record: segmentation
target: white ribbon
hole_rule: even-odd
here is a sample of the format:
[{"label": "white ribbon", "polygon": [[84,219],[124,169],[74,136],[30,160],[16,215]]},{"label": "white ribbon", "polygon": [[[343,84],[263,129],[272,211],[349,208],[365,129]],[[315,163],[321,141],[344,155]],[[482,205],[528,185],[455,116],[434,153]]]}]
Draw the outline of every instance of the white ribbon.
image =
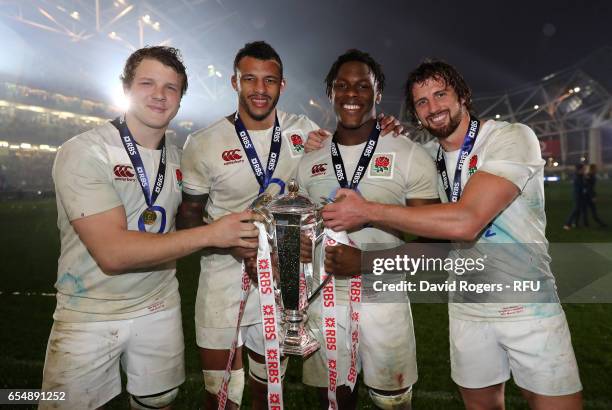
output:
[{"label": "white ribbon", "polygon": [[[333,276],[323,290],[323,298],[322,307],[323,327],[328,374],[328,392],[329,408],[335,410],[337,406],[336,392],[338,371],[337,366],[338,355],[337,350],[337,321],[336,310],[335,281]],[[349,297],[349,309],[350,325],[349,329],[351,350],[351,360],[347,378],[347,384],[353,391],[357,378],[357,368],[359,337],[359,314],[361,299],[361,277],[360,272],[350,278]],[[324,234],[324,247],[342,245],[357,247],[345,231],[336,232],[326,227]],[[321,258],[322,271],[322,282],[329,275],[324,268],[324,258]]]},{"label": "white ribbon", "polygon": [[265,226],[260,222],[253,222],[259,230],[259,244],[257,258],[258,289],[260,298],[260,309],[262,322],[264,341],[264,355],[267,369],[268,387],[267,399],[269,410],[279,410],[283,409],[283,400],[281,379],[281,353],[279,343],[279,335],[277,319],[277,311],[275,297],[274,286],[273,269],[267,232]]},{"label": "white ribbon", "polygon": [[218,401],[218,410],[224,410],[225,408],[228,397],[228,386],[230,379],[233,359],[236,351],[241,322],[249,293],[251,281],[246,271],[244,261],[242,263],[242,286],[240,299],[239,310],[234,338],[230,350],[229,356],[224,375],[222,385],[217,395]]}]

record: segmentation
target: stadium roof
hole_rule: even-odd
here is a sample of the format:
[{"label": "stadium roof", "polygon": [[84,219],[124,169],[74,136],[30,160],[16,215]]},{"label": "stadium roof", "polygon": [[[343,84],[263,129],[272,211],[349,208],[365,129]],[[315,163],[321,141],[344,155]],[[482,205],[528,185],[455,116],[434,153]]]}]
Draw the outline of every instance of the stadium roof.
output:
[{"label": "stadium roof", "polygon": [[234,54],[246,41],[265,39],[277,48],[285,63],[288,88],[281,101],[281,108],[305,112],[320,121],[330,120],[324,115],[328,107],[322,81],[334,58],[348,48],[357,47],[368,51],[383,64],[389,81],[382,108],[397,114],[401,99],[401,86],[408,70],[425,57],[434,56],[446,59],[459,67],[475,90],[475,94],[498,93],[536,80],[573,64],[609,42],[610,2],[600,1],[568,5],[553,1],[514,1],[511,8],[492,8],[490,2],[478,1],[465,3],[447,0],[438,2],[362,1],[325,1],[315,2],[262,0],[246,2],[235,0],[79,0],[5,0],[0,3],[0,34],[7,45],[0,52],[0,75],[5,78],[62,93],[100,100],[111,100],[119,90],[118,76],[124,60],[134,48],[147,44],[169,44],[182,48],[189,71],[191,87],[184,101],[181,116],[205,123],[231,111],[235,105],[235,98],[229,84]]}]

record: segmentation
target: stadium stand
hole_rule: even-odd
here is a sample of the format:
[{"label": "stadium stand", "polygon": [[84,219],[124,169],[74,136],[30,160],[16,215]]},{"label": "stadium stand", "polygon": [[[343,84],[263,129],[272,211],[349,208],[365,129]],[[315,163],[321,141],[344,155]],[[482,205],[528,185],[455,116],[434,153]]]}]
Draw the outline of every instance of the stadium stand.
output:
[{"label": "stadium stand", "polygon": [[[70,138],[96,126],[120,114],[118,110],[107,104],[51,92],[9,82],[0,82],[0,199],[18,199],[53,195],[53,184],[51,176],[51,170],[57,147]],[[167,135],[181,145],[194,125],[189,121],[181,121],[176,130],[169,130]]]}]

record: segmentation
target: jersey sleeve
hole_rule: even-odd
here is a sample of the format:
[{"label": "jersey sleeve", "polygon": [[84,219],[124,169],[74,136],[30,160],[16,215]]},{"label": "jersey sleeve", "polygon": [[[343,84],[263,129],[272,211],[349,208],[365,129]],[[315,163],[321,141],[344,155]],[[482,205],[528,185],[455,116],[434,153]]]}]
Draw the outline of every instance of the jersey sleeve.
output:
[{"label": "jersey sleeve", "polygon": [[501,130],[497,133],[491,136],[493,140],[489,141],[483,163],[479,168],[479,170],[507,179],[515,185],[522,191],[530,178],[539,170],[544,166],[545,161],[541,158],[541,154],[539,142],[534,132],[528,127],[522,124],[511,124]]},{"label": "jersey sleeve", "polygon": [[438,199],[437,177],[438,179],[436,168],[431,157],[424,148],[415,143],[413,150],[408,166],[407,175],[406,199]]},{"label": "jersey sleeve", "polygon": [[122,201],[114,187],[108,157],[104,148],[99,145],[91,145],[82,141],[73,140],[65,144],[57,153],[52,172],[56,193],[62,204],[70,221],[100,213],[122,205]]},{"label": "jersey sleeve", "polygon": [[202,148],[198,138],[194,138],[191,134],[187,139],[184,147],[180,166],[183,178],[183,192],[192,195],[198,195],[209,194],[211,185],[210,173],[203,159],[206,154]]}]

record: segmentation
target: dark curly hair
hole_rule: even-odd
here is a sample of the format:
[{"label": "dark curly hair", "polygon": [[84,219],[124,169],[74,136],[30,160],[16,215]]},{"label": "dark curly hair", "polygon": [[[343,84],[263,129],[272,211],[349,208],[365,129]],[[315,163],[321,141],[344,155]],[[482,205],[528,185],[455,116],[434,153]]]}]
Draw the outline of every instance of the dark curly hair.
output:
[{"label": "dark curly hair", "polygon": [[123,73],[120,77],[124,87],[129,88],[134,80],[135,72],[140,63],[145,59],[151,59],[159,61],[162,64],[171,68],[182,77],[181,97],[187,92],[188,82],[186,71],[180,51],[176,48],[164,46],[148,46],[140,49],[131,54],[128,58],[123,69]]},{"label": "dark curly hair", "polygon": [[345,53],[338,57],[336,61],[332,65],[325,79],[326,87],[326,93],[329,99],[332,94],[333,84],[337,76],[340,67],[345,63],[354,61],[361,62],[367,65],[373,74],[376,82],[377,92],[382,93],[385,85],[385,77],[381,65],[372,58],[368,53],[355,49],[348,49]]},{"label": "dark curly hair", "polygon": [[463,100],[467,110],[471,112],[472,106],[472,91],[462,76],[455,67],[441,60],[431,59],[426,59],[415,69],[408,75],[408,79],[405,85],[406,109],[412,116],[412,122],[418,126],[418,120],[416,113],[412,92],[413,86],[431,79],[441,80],[454,89],[460,100]]},{"label": "dark curly hair", "polygon": [[269,60],[273,60],[279,63],[281,79],[283,76],[283,64],[281,58],[272,46],[264,41],[256,41],[245,44],[245,46],[238,51],[235,57],[233,68],[235,75],[240,60],[245,57],[251,57],[262,61]]}]

